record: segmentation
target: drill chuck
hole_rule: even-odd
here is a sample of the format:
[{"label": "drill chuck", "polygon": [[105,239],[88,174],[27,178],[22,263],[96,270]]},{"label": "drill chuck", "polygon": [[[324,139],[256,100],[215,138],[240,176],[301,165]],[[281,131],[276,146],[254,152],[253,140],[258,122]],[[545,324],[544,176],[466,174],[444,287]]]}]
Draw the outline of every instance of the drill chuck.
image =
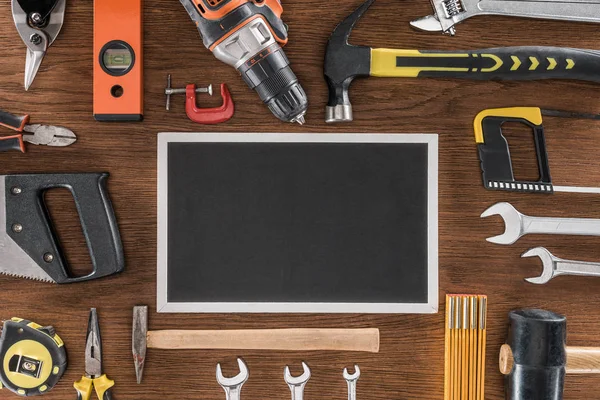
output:
[{"label": "drill chuck", "polygon": [[[206,0],[180,0],[197,26],[206,47],[212,51],[216,58],[236,69],[251,89],[255,90],[261,99],[278,118],[283,121],[303,123],[308,104],[306,95],[291,67],[288,59],[281,46],[287,41],[287,28],[280,18],[282,10],[279,0],[263,0],[259,1],[243,0],[219,0],[216,5]],[[232,9],[225,7],[233,4],[238,5]]]},{"label": "drill chuck", "polygon": [[257,92],[262,101],[266,104],[274,115],[282,121],[303,123],[308,104],[307,96],[290,66],[287,58],[283,50],[278,43],[274,43],[262,52],[268,56],[260,58],[253,58],[251,62],[246,62],[238,69],[247,85]]}]

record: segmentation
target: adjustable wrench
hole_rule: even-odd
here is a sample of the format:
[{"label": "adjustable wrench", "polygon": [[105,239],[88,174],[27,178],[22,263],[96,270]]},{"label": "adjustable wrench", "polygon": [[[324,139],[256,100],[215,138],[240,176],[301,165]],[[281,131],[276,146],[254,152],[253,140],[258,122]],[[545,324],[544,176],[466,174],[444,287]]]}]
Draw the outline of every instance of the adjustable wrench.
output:
[{"label": "adjustable wrench", "polygon": [[542,262],[543,268],[541,276],[533,278],[527,278],[526,281],[536,284],[544,284],[548,282],[553,278],[560,275],[596,276],[600,276],[600,263],[578,261],[566,260],[556,257],[545,248],[543,247],[536,247],[525,252],[521,257],[539,257]]},{"label": "adjustable wrench", "polygon": [[355,371],[354,374],[350,375],[347,369],[348,368],[344,368],[343,373],[343,378],[347,381],[348,391],[348,400],[356,400],[356,385],[357,381],[360,376],[360,370],[357,364],[354,367]]},{"label": "adjustable wrench", "polygon": [[247,367],[243,361],[239,357],[237,360],[240,369],[240,373],[234,377],[229,378],[223,377],[220,363],[217,364],[216,371],[216,376],[217,382],[221,385],[224,390],[226,394],[226,400],[240,400],[242,386],[247,380],[249,376],[249,372]]},{"label": "adjustable wrench", "polygon": [[505,231],[502,235],[486,238],[488,242],[499,244],[508,245],[515,243],[521,237],[527,234],[553,234],[576,235],[600,236],[600,219],[576,218],[531,217],[520,213],[509,203],[504,202],[493,205],[481,214],[481,218],[497,215],[501,216],[505,223]]},{"label": "adjustable wrench", "polygon": [[291,400],[303,400],[303,394],[304,388],[311,376],[310,370],[306,363],[302,362],[303,370],[304,370],[303,374],[297,377],[293,377],[291,374],[288,366],[285,367],[284,372],[284,379],[288,385],[291,391]]}]

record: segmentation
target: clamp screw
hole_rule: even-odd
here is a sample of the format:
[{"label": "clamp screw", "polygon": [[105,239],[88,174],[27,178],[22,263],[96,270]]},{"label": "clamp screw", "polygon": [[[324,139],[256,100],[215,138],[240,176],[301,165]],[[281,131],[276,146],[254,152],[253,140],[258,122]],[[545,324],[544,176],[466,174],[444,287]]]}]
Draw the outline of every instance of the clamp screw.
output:
[{"label": "clamp screw", "polygon": [[42,16],[39,12],[35,12],[30,15],[31,22],[35,25],[38,26],[43,22]]},{"label": "clamp screw", "polygon": [[39,34],[35,33],[30,36],[30,42],[35,45],[39,45],[42,41],[42,37]]},{"label": "clamp screw", "polygon": [[[176,94],[185,94],[187,89],[175,88],[171,88],[171,74],[168,74],[167,79],[167,86],[164,91],[166,96],[166,110],[169,111],[170,109],[170,96]],[[196,88],[195,93],[208,93],[211,97],[213,94],[212,84],[207,85],[209,86],[204,87],[200,87]]]},{"label": "clamp screw", "polygon": [[18,195],[22,193],[22,189],[19,187],[13,187],[11,190],[12,194],[14,195]]},{"label": "clamp screw", "polygon": [[23,225],[16,223],[17,224],[13,224],[12,228],[13,232],[17,233],[21,233],[23,230]]},{"label": "clamp screw", "polygon": [[49,253],[45,253],[47,254],[44,254],[43,258],[45,262],[49,263],[53,262],[54,258],[53,254]]}]

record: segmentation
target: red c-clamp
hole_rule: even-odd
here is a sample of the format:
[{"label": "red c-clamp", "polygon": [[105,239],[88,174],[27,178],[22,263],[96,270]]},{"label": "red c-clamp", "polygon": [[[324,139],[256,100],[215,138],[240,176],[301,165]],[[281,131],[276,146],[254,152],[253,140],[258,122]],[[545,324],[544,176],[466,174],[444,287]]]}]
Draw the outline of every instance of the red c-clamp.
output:
[{"label": "red c-clamp", "polygon": [[223,103],[220,107],[208,108],[201,108],[197,107],[196,98],[196,84],[188,84],[186,87],[186,113],[190,120],[202,124],[216,124],[228,121],[234,114],[234,104],[226,84],[221,83],[221,96],[223,99]]}]

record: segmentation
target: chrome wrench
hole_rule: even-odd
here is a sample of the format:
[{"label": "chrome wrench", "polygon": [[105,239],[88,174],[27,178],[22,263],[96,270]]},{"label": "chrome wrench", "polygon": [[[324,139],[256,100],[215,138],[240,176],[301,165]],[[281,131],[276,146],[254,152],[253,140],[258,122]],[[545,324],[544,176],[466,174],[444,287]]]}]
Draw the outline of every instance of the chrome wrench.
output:
[{"label": "chrome wrench", "polygon": [[600,219],[575,218],[532,217],[523,214],[516,210],[510,203],[503,202],[493,205],[482,213],[481,218],[498,215],[503,218],[505,225],[505,231],[503,234],[487,238],[488,242],[505,245],[509,245],[514,243],[521,237],[528,234],[554,234],[577,235],[600,236]]},{"label": "chrome wrench", "polygon": [[284,372],[284,379],[288,385],[290,389],[291,393],[291,400],[303,400],[303,394],[304,388],[311,376],[310,370],[306,363],[302,362],[303,370],[303,374],[297,377],[293,377],[291,374],[288,366],[285,367]]},{"label": "chrome wrench", "polygon": [[239,357],[237,360],[240,371],[240,373],[234,377],[228,378],[223,376],[221,368],[220,363],[217,364],[216,371],[216,377],[217,381],[221,386],[224,390],[226,394],[226,400],[240,400],[241,394],[241,390],[243,385],[247,380],[249,376],[249,372],[247,367],[245,363]]},{"label": "chrome wrench", "polygon": [[348,391],[348,400],[356,400],[357,395],[356,394],[356,385],[357,381],[360,376],[360,370],[357,364],[354,367],[355,372],[351,375],[345,367],[343,373],[343,378],[347,381]]},{"label": "chrome wrench", "polygon": [[431,0],[434,14],[411,21],[411,26],[424,31],[440,31],[451,35],[455,35],[455,25],[469,18],[480,15],[493,15],[569,21],[600,23],[600,2],[596,0],[534,0],[530,1],[518,0]]},{"label": "chrome wrench", "polygon": [[566,260],[556,257],[544,247],[536,247],[525,252],[521,257],[539,257],[542,262],[543,270],[541,276],[533,278],[528,278],[524,280],[534,284],[545,284],[555,277],[561,275],[593,276],[600,277],[600,263],[579,261]]}]

